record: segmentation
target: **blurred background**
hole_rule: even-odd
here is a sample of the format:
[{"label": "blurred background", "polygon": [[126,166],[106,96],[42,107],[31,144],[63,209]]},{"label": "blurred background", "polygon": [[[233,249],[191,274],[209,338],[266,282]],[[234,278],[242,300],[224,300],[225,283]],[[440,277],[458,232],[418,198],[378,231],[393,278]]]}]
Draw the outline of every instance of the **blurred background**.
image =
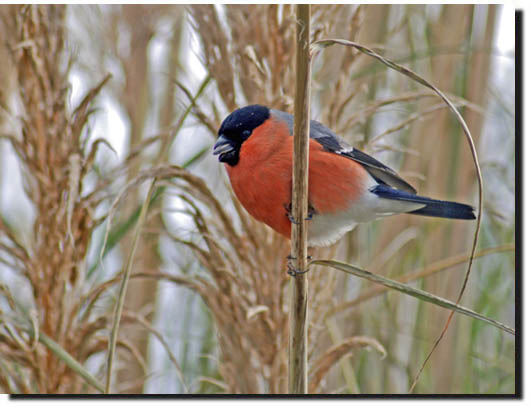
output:
[{"label": "blurred background", "polygon": [[[123,393],[286,393],[289,292],[285,266],[290,244],[265,226],[253,221],[233,196],[224,169],[210,152],[221,120],[234,109],[253,102],[292,112],[294,89],[294,7],[289,5],[0,6],[0,11],[0,333],[0,391],[7,393],[87,393],[98,392],[36,336],[45,334],[81,363],[100,383],[104,382],[112,313],[131,247],[133,231],[151,178],[158,179],[136,255],[122,316],[111,391]],[[312,7],[312,40],[334,37],[356,41],[417,72],[447,94],[462,113],[474,137],[484,178],[484,210],[477,257],[461,305],[515,327],[515,111],[514,8],[498,5],[316,5]],[[478,205],[478,185],[470,151],[458,122],[438,97],[413,81],[352,49],[336,45],[321,52],[313,63],[311,116],[338,132],[348,142],[394,168],[423,195]],[[310,270],[309,388],[312,393],[405,394],[446,321],[449,311],[323,267]],[[475,223],[402,215],[361,225],[335,245],[312,253],[315,258],[335,258],[455,301],[463,281]],[[458,315],[422,374],[414,392],[425,394],[509,394],[515,391],[515,337],[481,322]]]}]

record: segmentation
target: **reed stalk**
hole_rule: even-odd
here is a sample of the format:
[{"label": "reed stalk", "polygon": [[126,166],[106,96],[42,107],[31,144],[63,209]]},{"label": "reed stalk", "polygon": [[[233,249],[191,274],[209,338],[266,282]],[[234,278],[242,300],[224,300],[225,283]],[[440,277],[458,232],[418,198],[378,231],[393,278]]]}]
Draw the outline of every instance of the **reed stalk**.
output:
[{"label": "reed stalk", "polygon": [[291,231],[291,252],[294,268],[291,289],[291,299],[289,361],[289,394],[304,394],[308,393],[307,371],[308,309],[308,280],[305,272],[307,264],[307,233],[308,225],[307,221],[308,207],[308,176],[310,93],[310,75],[311,71],[310,62],[310,5],[297,5],[296,12],[296,78],[294,132],[293,166],[292,207],[291,213],[294,220]]}]

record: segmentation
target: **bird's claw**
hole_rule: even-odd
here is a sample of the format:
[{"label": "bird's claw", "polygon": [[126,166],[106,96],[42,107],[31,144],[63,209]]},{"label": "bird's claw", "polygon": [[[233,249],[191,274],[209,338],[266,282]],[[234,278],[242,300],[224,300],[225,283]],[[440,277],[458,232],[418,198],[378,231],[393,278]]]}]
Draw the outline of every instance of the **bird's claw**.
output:
[{"label": "bird's claw", "polygon": [[[288,270],[287,272],[290,276],[294,277],[297,275],[303,274],[308,272],[310,268],[308,268],[304,270],[300,270],[296,269],[293,265],[293,261],[297,259],[297,258],[293,256],[291,254],[287,256],[288,261],[287,266]],[[306,259],[311,261],[312,257],[308,255]]]},{"label": "bird's claw", "polygon": [[298,270],[292,267],[287,269],[289,270],[287,271],[288,275],[289,275],[293,277],[306,273],[309,271],[309,268],[304,270]]},{"label": "bird's claw", "polygon": [[[302,224],[294,218],[291,213],[292,207],[291,202],[290,204],[284,205],[284,207],[287,212],[287,216],[290,222],[297,225],[298,225]],[[308,214],[306,218],[303,220],[307,221],[311,221],[315,213],[315,209],[310,205],[308,207]]]},{"label": "bird's claw", "polygon": [[296,221],[294,217],[290,214],[292,213],[288,213],[287,215],[290,222],[294,224],[299,225],[302,223],[297,221]]}]

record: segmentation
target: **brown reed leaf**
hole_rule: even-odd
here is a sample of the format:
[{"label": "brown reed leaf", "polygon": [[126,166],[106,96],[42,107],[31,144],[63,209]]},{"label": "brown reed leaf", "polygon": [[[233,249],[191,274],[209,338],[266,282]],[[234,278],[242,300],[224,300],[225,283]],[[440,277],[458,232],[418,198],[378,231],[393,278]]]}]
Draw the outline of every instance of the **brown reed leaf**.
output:
[{"label": "brown reed leaf", "polygon": [[327,373],[337,362],[354,348],[359,347],[370,347],[376,350],[381,354],[382,358],[386,357],[387,353],[384,347],[374,338],[363,336],[356,336],[344,340],[344,341],[328,349],[319,359],[314,362],[310,373],[312,377],[309,384],[309,393],[315,393],[322,380]]}]

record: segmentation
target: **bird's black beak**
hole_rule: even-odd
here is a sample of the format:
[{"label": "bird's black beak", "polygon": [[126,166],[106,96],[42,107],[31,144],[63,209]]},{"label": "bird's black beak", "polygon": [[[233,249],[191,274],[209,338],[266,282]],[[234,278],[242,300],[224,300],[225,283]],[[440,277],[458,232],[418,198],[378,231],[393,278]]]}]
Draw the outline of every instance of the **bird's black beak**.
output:
[{"label": "bird's black beak", "polygon": [[228,153],[235,151],[234,142],[231,140],[222,135],[220,136],[219,136],[213,148],[213,154],[216,155],[220,155],[219,160],[222,161],[222,155]]}]

